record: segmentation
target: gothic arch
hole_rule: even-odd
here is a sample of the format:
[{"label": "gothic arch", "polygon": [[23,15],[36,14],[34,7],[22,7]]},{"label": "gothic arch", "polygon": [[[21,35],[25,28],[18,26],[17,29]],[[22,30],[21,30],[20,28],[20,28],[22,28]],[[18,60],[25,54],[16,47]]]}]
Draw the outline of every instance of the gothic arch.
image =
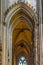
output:
[{"label": "gothic arch", "polygon": [[[11,55],[13,52],[10,52],[10,51],[12,51],[12,48],[15,43],[15,41],[12,40],[15,40],[15,38],[16,38],[16,40],[17,42],[20,42],[22,39],[24,42],[26,39],[28,40],[26,42],[29,42],[29,45],[32,42],[33,45],[33,40],[32,38],[35,30],[34,30],[37,19],[36,15],[34,14],[34,11],[29,7],[26,4],[23,3],[19,3],[13,6],[13,7],[10,7],[11,8],[6,11],[6,13],[5,13],[5,23],[6,23],[7,27],[6,29],[7,29],[7,34],[8,36],[7,37],[8,42],[7,45],[9,45],[8,50],[9,50],[9,55],[11,57]],[[10,65],[11,65],[12,63],[11,63],[12,62],[12,58],[10,58],[10,62],[9,63],[10,63]],[[26,33],[26,36],[24,35],[24,32]],[[24,37],[21,38],[20,36],[22,36],[23,35]],[[17,40],[20,39],[19,41],[17,41]],[[13,37],[16,37],[13,39]],[[20,34],[18,34],[19,32]],[[29,39],[29,37],[31,38]],[[20,26],[20,25],[22,25]],[[23,28],[23,27],[25,27]],[[11,35],[9,36],[9,35]],[[19,38],[17,39],[17,38]],[[31,39],[31,41],[30,40]],[[12,46],[10,47],[10,46]],[[11,50],[10,49],[11,48]],[[23,30],[24,29],[24,30]],[[21,32],[22,32],[22,33]],[[28,36],[29,36],[29,37]],[[17,38],[16,38],[17,37]],[[13,41],[13,42],[12,42]],[[25,45],[26,46],[26,45]],[[25,48],[26,49],[26,48]],[[14,61],[13,62],[14,62]]]},{"label": "gothic arch", "polygon": [[[12,20],[10,19],[13,19],[14,21],[14,16],[18,13],[20,13],[22,15],[19,17],[23,17],[22,14],[23,13],[27,15],[25,16],[27,16],[31,19],[28,19],[32,21],[32,24],[35,24],[33,23],[37,21],[37,18],[33,10],[25,4],[21,2],[22,3],[19,3],[15,5],[12,7],[13,6],[9,7],[9,8],[6,12],[8,13],[5,13],[5,19],[4,17],[5,21],[5,22],[8,26],[12,26],[9,24],[13,24],[11,22]],[[12,17],[13,17],[13,18],[12,18]]]}]

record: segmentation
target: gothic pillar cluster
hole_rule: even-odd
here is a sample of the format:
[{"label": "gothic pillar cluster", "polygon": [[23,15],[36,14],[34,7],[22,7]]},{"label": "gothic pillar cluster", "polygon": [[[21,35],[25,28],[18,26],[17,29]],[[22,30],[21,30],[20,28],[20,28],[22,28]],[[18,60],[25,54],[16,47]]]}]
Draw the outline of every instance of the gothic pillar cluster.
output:
[{"label": "gothic pillar cluster", "polygon": [[42,61],[41,63],[42,59],[42,43],[43,45],[42,40],[42,35],[43,37],[42,32],[42,2],[41,1],[43,0],[37,0],[37,7],[38,19],[38,45],[37,43],[38,50],[38,54],[37,52],[38,56],[38,65],[42,65]]},{"label": "gothic pillar cluster", "polygon": [[42,52],[41,55],[42,53],[41,58],[41,65],[43,65],[43,24],[42,26],[42,50],[41,50]]}]

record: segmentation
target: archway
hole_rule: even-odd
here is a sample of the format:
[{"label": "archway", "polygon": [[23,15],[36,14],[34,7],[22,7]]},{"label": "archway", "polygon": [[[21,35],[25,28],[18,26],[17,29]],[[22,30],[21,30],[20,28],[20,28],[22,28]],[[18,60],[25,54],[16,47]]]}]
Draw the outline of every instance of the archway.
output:
[{"label": "archway", "polygon": [[[34,64],[34,60],[35,58],[34,55],[35,55],[34,50],[35,48],[34,48],[34,44],[36,43],[34,42],[34,32],[35,32],[36,21],[37,21],[37,19],[36,16],[35,16],[34,11],[29,7],[26,4],[23,3],[18,3],[18,4],[16,4],[15,6],[10,9],[10,10],[7,10],[8,11],[7,14],[5,13],[6,16],[5,21],[6,24],[7,24],[7,34],[8,36],[7,36],[7,40],[8,40],[7,46],[8,45],[8,50],[9,50],[9,60],[10,60],[9,65],[12,65],[12,64],[15,65],[16,62],[14,63],[15,60],[15,55],[16,55],[16,59],[18,55],[20,55],[20,54],[25,53],[27,56],[28,57],[29,54],[29,60],[30,60],[30,63],[31,65]],[[26,41],[24,42],[24,41]],[[16,50],[14,51],[14,50]],[[18,42],[19,42],[19,43]],[[34,57],[34,58],[33,57]],[[8,59],[8,58],[7,58]],[[33,60],[32,60],[33,59]]]}]

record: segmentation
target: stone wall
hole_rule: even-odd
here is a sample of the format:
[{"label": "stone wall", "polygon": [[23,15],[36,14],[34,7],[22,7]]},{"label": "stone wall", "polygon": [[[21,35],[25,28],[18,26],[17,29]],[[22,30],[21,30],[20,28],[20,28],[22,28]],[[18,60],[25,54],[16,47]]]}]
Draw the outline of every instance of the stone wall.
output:
[{"label": "stone wall", "polygon": [[0,1],[0,65],[2,65],[2,48],[1,37],[1,0]]},{"label": "stone wall", "polygon": [[41,61],[41,65],[43,65],[43,0],[42,1],[42,50]]},{"label": "stone wall", "polygon": [[[42,31],[42,54],[41,61],[42,65],[43,65],[43,30]],[[42,28],[43,29],[43,25]]]}]

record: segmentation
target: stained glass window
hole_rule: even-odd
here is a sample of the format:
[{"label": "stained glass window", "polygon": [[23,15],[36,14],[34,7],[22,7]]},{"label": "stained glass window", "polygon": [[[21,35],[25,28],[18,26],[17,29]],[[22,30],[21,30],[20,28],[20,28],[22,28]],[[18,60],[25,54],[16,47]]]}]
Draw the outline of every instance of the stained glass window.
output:
[{"label": "stained glass window", "polygon": [[19,58],[19,60],[18,65],[27,65],[27,62],[25,57],[23,56]]}]

